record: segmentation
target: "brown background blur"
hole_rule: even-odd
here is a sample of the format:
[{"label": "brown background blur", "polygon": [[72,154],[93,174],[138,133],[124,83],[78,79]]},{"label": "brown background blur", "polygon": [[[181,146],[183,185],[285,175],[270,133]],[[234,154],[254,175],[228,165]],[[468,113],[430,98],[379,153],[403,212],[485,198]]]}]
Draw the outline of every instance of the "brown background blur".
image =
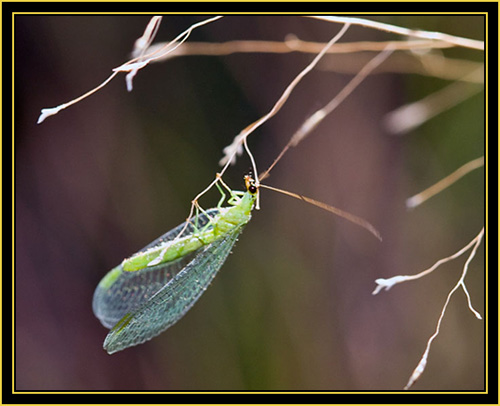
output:
[{"label": "brown background blur", "polygon": [[[16,297],[15,374],[16,390],[399,390],[404,386],[422,354],[450,289],[457,282],[466,257],[453,261],[425,279],[396,286],[391,290],[372,297],[376,278],[417,273],[468,244],[484,224],[484,171],[479,169],[414,211],[405,210],[405,199],[433,184],[465,163],[484,154],[484,96],[482,92],[403,137],[390,136],[381,125],[384,115],[398,106],[419,99],[447,85],[447,81],[411,74],[381,74],[370,77],[298,147],[288,152],[266,183],[321,200],[366,218],[382,232],[382,244],[362,229],[309,205],[263,189],[260,206],[210,288],[180,322],[152,341],[109,357],[101,347],[107,331],[91,313],[92,293],[103,275],[124,258],[178,224],[187,216],[191,199],[214,178],[223,149],[241,129],[268,112],[288,84],[313,57],[309,54],[238,54],[222,57],[190,56],[148,66],[136,76],[133,93],[127,93],[122,75],[93,96],[37,126],[40,109],[68,101],[102,82],[114,68],[127,60],[134,41],[142,34],[150,16],[17,16],[15,20],[15,291]],[[484,322],[478,321],[467,308],[464,294],[459,290],[451,301],[439,338],[434,342],[426,371],[414,389],[441,390],[480,390],[484,388]],[[353,75],[316,69],[300,84],[280,113],[250,137],[249,142],[261,171],[265,170],[303,121],[340,91]],[[297,17],[228,17],[194,32],[191,41],[225,41],[238,39],[283,40],[290,32],[305,40],[327,42],[341,26]],[[483,40],[484,18],[469,16],[372,17],[390,23]],[[466,281],[475,308],[484,316],[484,242],[470,267]],[[157,40],[167,41],[203,17],[165,16]],[[377,41],[401,38],[369,29],[352,26],[341,41]],[[235,189],[243,189],[242,176],[251,164],[245,156],[223,178]],[[481,51],[453,49],[442,51],[452,57],[482,61]],[[215,190],[200,201],[205,208],[214,206],[220,198]],[[350,57],[330,56],[341,67]]]}]

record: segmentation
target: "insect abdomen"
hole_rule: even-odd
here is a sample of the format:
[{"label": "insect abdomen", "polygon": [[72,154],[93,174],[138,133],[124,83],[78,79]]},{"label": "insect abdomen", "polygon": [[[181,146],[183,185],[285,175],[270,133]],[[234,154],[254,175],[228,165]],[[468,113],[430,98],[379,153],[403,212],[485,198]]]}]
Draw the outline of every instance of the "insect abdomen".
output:
[{"label": "insect abdomen", "polygon": [[[161,262],[169,262],[182,257],[198,249],[214,240],[214,229],[209,229],[201,232],[197,232],[182,238],[168,242],[169,246],[162,256]],[[160,246],[150,249],[142,253],[133,256],[124,260],[122,264],[124,271],[136,271],[141,269],[147,267],[149,263],[157,258],[165,248],[165,246]]]}]

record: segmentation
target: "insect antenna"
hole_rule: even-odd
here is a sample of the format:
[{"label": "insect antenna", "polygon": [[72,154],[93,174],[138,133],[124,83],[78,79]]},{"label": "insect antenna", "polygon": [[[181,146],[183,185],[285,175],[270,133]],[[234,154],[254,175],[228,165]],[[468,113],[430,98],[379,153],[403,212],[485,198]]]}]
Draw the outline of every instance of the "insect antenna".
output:
[{"label": "insect antenna", "polygon": [[362,218],[350,213],[335,207],[327,204],[302,195],[281,189],[266,185],[260,183],[260,187],[261,187],[278,192],[283,194],[303,201],[330,212],[366,229],[368,231],[375,236],[378,240],[382,241],[382,238],[378,230],[370,223],[366,220]]}]

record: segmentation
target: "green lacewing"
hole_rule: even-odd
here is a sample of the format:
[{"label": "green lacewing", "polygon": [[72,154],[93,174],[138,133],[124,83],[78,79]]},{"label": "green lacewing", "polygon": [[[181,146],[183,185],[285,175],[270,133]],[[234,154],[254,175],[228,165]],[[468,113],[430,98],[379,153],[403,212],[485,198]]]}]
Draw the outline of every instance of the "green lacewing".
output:
[{"label": "green lacewing", "polygon": [[222,266],[241,232],[251,217],[251,213],[258,196],[258,188],[250,175],[245,176],[246,192],[231,192],[230,207],[220,207],[203,211],[190,220],[179,225],[154,241],[108,272],[96,288],[93,299],[93,312],[104,326],[111,329],[106,338],[103,347],[110,354],[145,342],[158,335],[182,318],[201,296]]},{"label": "green lacewing", "polygon": [[[93,312],[104,326],[111,329],[104,342],[104,348],[109,354],[143,343],[158,335],[181,319],[201,296],[222,266],[243,229],[250,219],[252,210],[258,202],[259,187],[270,189],[304,201],[344,218],[364,228],[381,240],[379,232],[366,220],[332,206],[301,195],[258,183],[248,174],[245,178],[246,192],[237,192],[230,190],[218,176],[216,184],[223,196],[217,208],[202,211],[194,217],[168,232],[112,269],[101,281],[95,291],[93,301]],[[229,207],[221,207],[225,195],[217,182],[219,182],[230,191]]]}]

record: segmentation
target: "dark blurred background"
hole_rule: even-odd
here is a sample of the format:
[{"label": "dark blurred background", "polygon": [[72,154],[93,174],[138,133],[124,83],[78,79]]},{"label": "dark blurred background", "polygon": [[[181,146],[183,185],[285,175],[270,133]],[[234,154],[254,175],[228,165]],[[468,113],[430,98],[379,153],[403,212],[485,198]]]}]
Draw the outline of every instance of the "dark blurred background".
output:
[{"label": "dark blurred background", "polygon": [[[65,103],[101,83],[114,68],[127,60],[135,40],[141,35],[151,16],[17,16],[15,23],[15,388],[19,390],[397,390],[405,385],[434,330],[447,295],[460,276],[466,255],[445,265],[429,277],[371,296],[377,278],[416,273],[460,249],[475,237],[484,223],[484,169],[477,170],[412,212],[405,209],[405,199],[430,186],[465,163],[484,154],[484,95],[483,91],[404,136],[389,135],[381,124],[385,114],[403,104],[415,101],[449,84],[445,80],[413,74],[378,74],[367,79],[347,100],[279,163],[266,183],[309,196],[366,218],[382,231],[382,244],[363,229],[305,203],[263,189],[260,205],[209,290],[180,322],[152,341],[110,356],[101,347],[107,331],[93,315],[91,305],[93,291],[105,273],[129,255],[186,219],[192,198],[213,180],[223,150],[244,127],[268,112],[288,84],[314,57],[310,54],[236,54],[222,57],[190,56],[148,66],[135,77],[133,93],[127,93],[122,75],[91,97],[36,126],[40,109]],[[442,329],[431,350],[427,369],[414,388],[421,390],[484,390],[484,324],[469,312],[463,292],[457,291],[449,306]],[[248,138],[260,171],[265,170],[303,121],[340,91],[354,75],[325,70],[326,62],[334,61],[340,70],[352,60],[346,55],[325,57],[324,65],[304,78],[280,113]],[[190,41],[283,40],[288,33],[310,41],[326,42],[340,30],[340,25],[296,17],[230,16],[193,32]],[[483,40],[484,20],[480,16],[381,16],[372,18],[384,22]],[[484,315],[484,243],[470,267],[466,282],[475,308]],[[205,16],[165,16],[156,40],[166,42]],[[366,28],[351,27],[341,41],[378,41],[402,38]],[[233,189],[243,189],[242,175],[251,164],[245,155],[223,177]],[[482,62],[481,51],[450,49],[439,51],[448,56]],[[200,200],[204,208],[214,207],[220,197],[215,189]]]}]

